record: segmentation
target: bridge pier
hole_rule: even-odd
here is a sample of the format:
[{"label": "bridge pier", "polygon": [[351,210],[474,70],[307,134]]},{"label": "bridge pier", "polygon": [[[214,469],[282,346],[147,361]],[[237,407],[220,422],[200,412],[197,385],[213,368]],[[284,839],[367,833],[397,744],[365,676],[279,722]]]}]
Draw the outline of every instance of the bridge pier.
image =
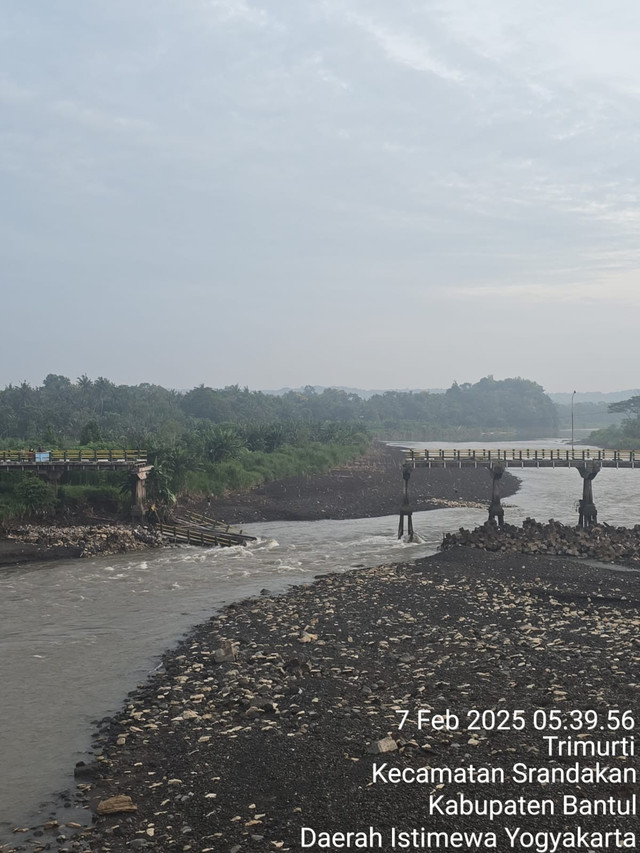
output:
[{"label": "bridge pier", "polygon": [[145,466],[132,469],[132,475],[135,479],[135,491],[134,489],[131,511],[131,516],[133,521],[142,521],[144,517],[146,501],[146,479],[153,466]]},{"label": "bridge pier", "polygon": [[40,469],[36,471],[36,476],[43,480],[52,487],[54,498],[58,499],[58,493],[59,483],[64,471],[59,469],[45,470]]},{"label": "bridge pier", "polygon": [[504,525],[504,510],[501,504],[500,489],[500,481],[504,473],[505,467],[502,463],[495,463],[491,466],[490,471],[492,478],[492,491],[491,502],[488,508],[488,522],[496,524],[501,529]]},{"label": "bridge pier", "polygon": [[597,523],[597,510],[593,498],[593,480],[601,470],[601,466],[594,460],[586,462],[582,465],[575,466],[583,480],[583,493],[582,498],[578,503],[579,518],[578,523],[578,527],[588,528]]},{"label": "bridge pier", "polygon": [[407,533],[410,542],[414,542],[414,533],[412,519],[412,510],[410,506],[408,492],[408,485],[411,474],[411,467],[406,462],[403,466],[404,496],[400,511],[398,533],[398,539],[401,539],[404,533],[404,523],[405,515],[407,518]]}]

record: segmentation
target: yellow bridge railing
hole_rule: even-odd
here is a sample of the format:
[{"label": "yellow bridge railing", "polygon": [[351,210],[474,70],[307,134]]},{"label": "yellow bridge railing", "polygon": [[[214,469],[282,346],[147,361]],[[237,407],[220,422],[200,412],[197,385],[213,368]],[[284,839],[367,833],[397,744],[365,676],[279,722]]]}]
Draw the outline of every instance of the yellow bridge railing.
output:
[{"label": "yellow bridge railing", "polygon": [[137,449],[115,449],[95,450],[82,448],[80,449],[36,451],[37,450],[10,450],[0,451],[0,462],[35,463],[94,462],[106,462],[143,463],[147,462],[147,451]]}]

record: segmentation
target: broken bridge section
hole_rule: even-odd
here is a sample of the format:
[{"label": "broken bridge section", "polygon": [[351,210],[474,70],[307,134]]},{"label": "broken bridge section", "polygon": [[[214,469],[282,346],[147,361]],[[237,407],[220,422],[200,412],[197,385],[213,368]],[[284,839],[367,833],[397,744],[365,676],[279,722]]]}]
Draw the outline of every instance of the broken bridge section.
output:
[{"label": "broken bridge section", "polygon": [[407,450],[403,466],[404,498],[401,508],[398,538],[404,535],[404,517],[408,519],[408,539],[413,542],[414,536],[408,486],[412,470],[416,468],[447,467],[486,467],[492,476],[491,500],[488,509],[488,520],[501,528],[504,523],[504,512],[500,497],[500,481],[506,468],[542,468],[571,467],[576,468],[583,481],[582,497],[577,503],[579,517],[578,526],[587,528],[597,523],[597,512],[593,495],[593,481],[602,468],[640,468],[640,451],[577,449],[498,449],[484,450],[473,449]]}]

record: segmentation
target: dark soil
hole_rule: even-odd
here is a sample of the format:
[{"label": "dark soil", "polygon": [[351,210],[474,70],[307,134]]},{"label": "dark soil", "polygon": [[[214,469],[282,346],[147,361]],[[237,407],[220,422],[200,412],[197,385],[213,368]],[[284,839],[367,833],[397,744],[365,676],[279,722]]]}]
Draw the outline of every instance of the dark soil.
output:
[{"label": "dark soil", "polygon": [[[232,524],[238,524],[261,521],[338,519],[376,517],[396,514],[403,501],[404,483],[402,476],[403,451],[377,443],[366,455],[353,463],[321,475],[289,478],[264,485],[245,493],[185,504],[189,508]],[[462,469],[450,467],[445,469],[414,469],[409,484],[409,495],[413,511],[436,509],[453,501],[462,505],[468,502],[481,502],[488,506],[491,496],[491,477],[487,469]],[[518,480],[506,471],[500,484],[503,497],[514,494],[518,487]]]},{"label": "dark soil", "polygon": [[[98,818],[96,826],[77,836],[78,848],[100,853],[130,850],[258,851],[301,850],[301,827],[332,832],[379,830],[386,841],[380,849],[388,850],[391,828],[496,832],[498,850],[511,850],[504,827],[539,832],[636,830],[634,816],[565,817],[561,805],[564,793],[588,800],[609,796],[623,803],[640,791],[636,782],[598,784],[517,784],[511,776],[514,762],[537,768],[593,766],[592,758],[549,758],[543,737],[555,731],[534,728],[534,712],[559,711],[565,727],[579,718],[572,711],[597,711],[598,731],[573,730],[574,741],[587,736],[606,743],[634,732],[609,730],[610,713],[637,710],[640,655],[637,640],[640,575],[599,570],[562,558],[494,554],[467,548],[456,548],[415,563],[326,576],[277,598],[255,598],[231,606],[195,631],[174,651],[164,656],[164,670],[131,697],[121,716],[106,726],[96,744],[102,751],[89,797],[93,804],[118,794],[130,795],[137,812]],[[503,769],[506,781],[483,784],[422,784],[373,782],[373,765],[391,767],[482,767]],[[552,800],[554,815],[488,818],[478,815],[442,815],[430,805],[430,795],[446,798]],[[470,709],[504,711],[505,729],[470,730]],[[458,716],[458,728],[417,727],[417,710]],[[226,640],[237,644],[237,659],[218,663],[213,654]],[[394,750],[377,756],[368,751],[370,745],[390,736]],[[636,767],[632,757],[600,758],[600,763],[619,768]],[[525,729],[511,725],[513,710],[522,711]],[[407,725],[400,731],[398,710],[410,711]]]}]

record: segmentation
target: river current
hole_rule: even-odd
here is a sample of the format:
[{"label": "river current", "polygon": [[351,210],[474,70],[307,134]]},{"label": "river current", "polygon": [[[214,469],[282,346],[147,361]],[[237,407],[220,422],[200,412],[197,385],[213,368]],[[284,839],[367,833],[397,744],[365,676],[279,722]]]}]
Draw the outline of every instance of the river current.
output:
[{"label": "river current", "polygon": [[[310,582],[318,574],[404,561],[435,553],[445,533],[485,522],[487,510],[466,508],[414,513],[414,528],[422,540],[414,544],[396,540],[397,516],[343,521],[255,523],[243,528],[259,540],[247,548],[207,549],[184,547],[86,560],[73,560],[0,569],[0,690],[2,714],[0,729],[0,844],[9,840],[11,827],[42,820],[40,805],[49,802],[53,793],[72,786],[74,763],[86,757],[94,721],[117,710],[128,692],[156,666],[163,650],[226,603],[260,593],[265,588],[275,594],[294,584]],[[582,482],[575,469],[511,469],[523,484],[517,494],[504,500],[506,522],[519,524],[529,515],[543,522],[550,517],[569,524],[576,524],[576,500],[581,496]],[[593,484],[599,520],[629,527],[640,522],[640,471],[602,469]],[[509,443],[509,448],[567,446],[555,440]],[[414,443],[403,443],[405,447],[457,447],[454,443]],[[465,443],[464,447],[497,447],[502,445]],[[487,504],[492,482],[487,474]],[[403,482],[399,476],[398,493],[401,499]]]}]

